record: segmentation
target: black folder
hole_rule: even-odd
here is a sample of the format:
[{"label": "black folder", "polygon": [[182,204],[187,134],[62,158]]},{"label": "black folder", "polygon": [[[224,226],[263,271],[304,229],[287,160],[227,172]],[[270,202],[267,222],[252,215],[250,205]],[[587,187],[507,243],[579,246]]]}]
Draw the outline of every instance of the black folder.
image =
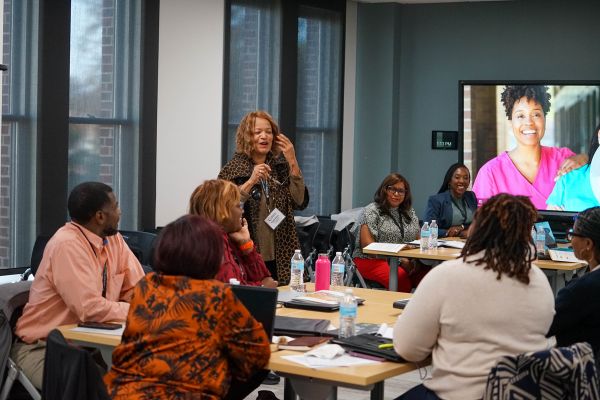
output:
[{"label": "black folder", "polygon": [[294,317],[276,316],[274,326],[274,335],[297,336],[332,336],[327,330],[330,325],[330,321],[323,319],[300,318]]},{"label": "black folder", "polygon": [[385,345],[392,344],[393,340],[372,334],[362,334],[346,338],[334,338],[330,342],[338,344],[345,348],[345,349],[360,353],[381,357],[387,360],[397,362],[406,362],[403,358],[396,353],[393,347],[379,348],[380,345]]}]

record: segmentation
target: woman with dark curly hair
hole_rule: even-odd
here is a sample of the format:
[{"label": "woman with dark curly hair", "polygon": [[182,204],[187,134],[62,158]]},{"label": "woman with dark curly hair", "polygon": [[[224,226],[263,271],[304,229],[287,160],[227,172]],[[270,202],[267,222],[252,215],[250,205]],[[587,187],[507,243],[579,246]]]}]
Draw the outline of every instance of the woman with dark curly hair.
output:
[{"label": "woman with dark curly hair", "polygon": [[[362,252],[362,248],[373,242],[394,243],[401,243],[413,241],[419,237],[419,221],[412,204],[412,198],[408,181],[401,174],[393,173],[386,177],[375,192],[374,201],[365,207],[354,229],[356,244],[353,255],[357,268],[364,278],[376,282],[389,289],[389,279],[390,267],[386,260],[370,256]],[[398,291],[405,292],[410,292],[413,286],[423,276],[415,276],[413,283],[407,273],[415,267],[406,259],[401,259],[401,265],[398,269]]]},{"label": "woman with dark curly hair", "polygon": [[548,280],[543,272],[532,263],[536,256],[531,241],[531,227],[537,216],[536,208],[526,197],[500,194],[491,198],[477,210],[460,258],[442,263],[431,270],[420,283],[407,306],[397,320],[394,330],[394,349],[407,361],[421,361],[432,355],[432,378],[401,396],[400,399],[481,399],[483,395],[488,374],[498,357],[548,349],[554,345],[554,340],[545,338],[554,314],[554,299]]},{"label": "woman with dark curly hair", "polygon": [[573,227],[568,234],[576,257],[587,262],[590,270],[581,277],[570,281],[557,295],[555,308],[556,314],[548,335],[556,335],[558,346],[567,346],[579,342],[589,342],[593,348],[597,363],[600,356],[600,224],[600,207],[593,207],[579,213]]},{"label": "woman with dark curly hair", "polygon": [[516,147],[509,151],[505,151],[482,166],[475,179],[473,189],[480,201],[484,201],[497,193],[507,193],[528,196],[537,209],[546,209],[546,200],[553,189],[555,180],[566,173],[587,163],[587,155],[583,154],[576,155],[568,148],[549,147],[540,145],[545,133],[545,117],[550,108],[550,96],[546,86],[532,85],[506,86],[501,96],[501,100],[505,108],[506,115],[511,124],[516,143]]}]

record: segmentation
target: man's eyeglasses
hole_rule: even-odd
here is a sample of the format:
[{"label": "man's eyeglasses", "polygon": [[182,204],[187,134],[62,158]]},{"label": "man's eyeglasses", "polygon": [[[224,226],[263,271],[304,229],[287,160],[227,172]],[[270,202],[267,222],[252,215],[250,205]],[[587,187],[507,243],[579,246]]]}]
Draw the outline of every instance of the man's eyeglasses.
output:
[{"label": "man's eyeglasses", "polygon": [[584,238],[587,236],[574,232],[573,228],[572,228],[567,231],[567,239],[570,241],[572,241],[573,237],[580,237]]},{"label": "man's eyeglasses", "polygon": [[391,194],[398,195],[405,195],[407,192],[407,190],[403,189],[397,189],[391,186],[387,186],[389,187],[386,187],[386,191]]}]

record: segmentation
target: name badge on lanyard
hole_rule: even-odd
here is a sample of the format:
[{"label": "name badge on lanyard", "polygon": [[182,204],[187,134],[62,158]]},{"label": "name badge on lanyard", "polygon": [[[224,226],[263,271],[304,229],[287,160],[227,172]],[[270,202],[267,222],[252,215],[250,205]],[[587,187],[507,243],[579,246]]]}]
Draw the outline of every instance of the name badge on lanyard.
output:
[{"label": "name badge on lanyard", "polygon": [[265,222],[271,229],[275,230],[281,223],[285,218],[285,216],[281,211],[276,208],[274,208],[272,212],[266,217]]},{"label": "name badge on lanyard", "polygon": [[265,200],[267,208],[269,214],[264,220],[267,225],[274,231],[281,223],[285,219],[285,215],[279,210],[275,207],[271,212],[270,203],[270,193],[269,186],[267,181],[263,179],[260,180],[262,190],[265,196]]}]

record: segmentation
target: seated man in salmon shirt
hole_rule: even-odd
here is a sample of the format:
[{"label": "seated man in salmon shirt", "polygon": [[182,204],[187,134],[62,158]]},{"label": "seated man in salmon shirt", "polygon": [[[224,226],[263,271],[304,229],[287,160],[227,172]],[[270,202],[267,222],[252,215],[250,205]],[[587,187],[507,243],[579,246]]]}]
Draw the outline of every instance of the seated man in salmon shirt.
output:
[{"label": "seated man in salmon shirt", "polygon": [[144,273],[139,262],[117,230],[120,214],[118,203],[110,186],[97,182],[85,182],[75,187],[68,197],[68,209],[71,220],[58,230],[47,244],[29,294],[29,300],[16,326],[16,340],[11,349],[11,357],[37,388],[41,389],[47,336],[51,330],[61,325],[90,321],[101,322],[126,320],[133,287],[143,277]]}]

